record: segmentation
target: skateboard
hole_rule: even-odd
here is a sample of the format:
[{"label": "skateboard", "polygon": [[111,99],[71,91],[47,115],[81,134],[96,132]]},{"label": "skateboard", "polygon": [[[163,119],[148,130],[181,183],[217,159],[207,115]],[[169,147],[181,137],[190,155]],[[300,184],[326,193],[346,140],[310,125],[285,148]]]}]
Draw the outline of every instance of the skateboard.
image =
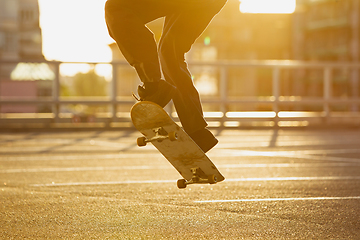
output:
[{"label": "skateboard", "polygon": [[212,162],[201,149],[171,118],[165,110],[155,103],[147,101],[140,101],[133,106],[131,110],[131,118],[135,128],[141,132],[144,136],[137,139],[137,145],[141,147],[151,142],[159,151],[173,166],[180,174],[184,178],[178,180],[177,183],[178,188],[182,189],[191,184],[207,183],[212,184],[223,181],[225,179]]}]

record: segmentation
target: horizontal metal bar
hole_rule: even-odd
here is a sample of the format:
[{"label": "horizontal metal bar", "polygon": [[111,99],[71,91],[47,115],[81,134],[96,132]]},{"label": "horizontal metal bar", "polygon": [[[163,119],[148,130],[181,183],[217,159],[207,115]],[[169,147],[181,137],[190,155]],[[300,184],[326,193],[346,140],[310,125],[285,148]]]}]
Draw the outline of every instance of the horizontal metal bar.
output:
[{"label": "horizontal metal bar", "polygon": [[118,100],[114,101],[110,100],[60,100],[56,101],[52,100],[23,99],[11,100],[4,99],[0,100],[0,105],[11,104],[22,104],[26,105],[31,104],[59,104],[78,104],[95,105],[99,105],[118,104],[134,104],[135,100]]},{"label": "horizontal metal bar", "polygon": [[[272,68],[276,67],[281,68],[326,68],[326,67],[333,68],[355,68],[360,69],[360,62],[340,62],[324,61],[320,62],[314,61],[285,60],[219,60],[217,61],[189,61],[187,64],[197,66],[210,66],[219,67],[223,66],[228,67],[268,67]],[[36,63],[59,64],[86,64],[93,65],[102,64],[119,65],[123,65],[128,66],[129,64],[125,61],[99,62],[72,62],[50,61],[29,60],[25,60],[20,62],[31,63]],[[5,64],[10,64],[19,63],[19,61],[5,60],[0,60],[0,65]]]},{"label": "horizontal metal bar", "polygon": [[[209,121],[216,121],[220,123],[219,126],[224,126],[224,122],[249,121],[271,121],[275,122],[282,121],[303,120],[321,118],[327,118],[327,120],[338,118],[360,118],[359,111],[348,111],[338,114],[332,111],[330,106],[335,105],[339,105],[360,104],[360,98],[357,94],[347,98],[340,98],[332,96],[331,91],[331,87],[333,76],[333,70],[340,69],[351,69],[355,71],[360,70],[360,62],[316,62],[289,60],[234,60],[236,61],[220,60],[222,61],[196,62],[189,62],[189,66],[206,66],[220,69],[221,75],[219,82],[221,96],[211,97],[205,97],[201,100],[203,104],[216,104],[220,105],[221,114],[213,115],[209,117],[204,117]],[[53,86],[54,89],[52,97],[35,99],[18,97],[8,98],[0,96],[0,107],[3,105],[49,105],[53,106],[53,112],[45,116],[40,114],[31,116],[31,114],[15,115],[0,113],[0,123],[5,124],[20,123],[18,124],[34,123],[45,124],[50,123],[59,124],[71,122],[71,114],[66,116],[59,111],[59,106],[70,104],[97,105],[108,105],[112,107],[109,113],[98,114],[95,121],[98,123],[104,123],[108,127],[113,123],[126,122],[130,122],[130,117],[117,112],[118,107],[122,105],[134,104],[136,101],[130,97],[128,98],[121,98],[117,97],[117,93],[116,80],[111,83],[112,89],[111,96],[107,97],[63,98],[59,96],[60,80],[60,64],[88,64],[92,65],[101,64],[111,64],[115,70],[117,66],[128,66],[128,63],[124,61],[104,62],[70,62],[48,61],[23,61],[31,63],[45,63],[55,66],[56,70],[55,72],[56,76]],[[268,68],[273,70],[273,96],[260,97],[232,98],[227,95],[228,75],[230,68]],[[324,71],[323,78],[323,97],[312,98],[296,96],[281,96],[281,70],[285,69],[318,69]],[[260,111],[255,114],[244,112],[238,116],[227,111],[230,104],[269,104],[273,105],[273,114],[266,114]],[[280,107],[287,104],[292,105],[311,104],[322,105],[325,110],[311,113],[294,111],[282,112]],[[17,61],[6,61],[0,60],[0,65],[13,64],[20,63]],[[113,80],[116,79],[116,74],[113,74]],[[178,121],[177,117],[174,118]]]},{"label": "horizontal metal bar", "polygon": [[[13,105],[11,104],[17,105],[21,104],[26,105],[49,104],[55,104],[53,103],[62,104],[74,104],[95,105],[99,105],[122,104],[134,104],[136,101],[126,100],[118,101],[104,100],[61,100],[57,101],[49,100],[0,100],[0,105],[4,105],[6,104]],[[356,99],[330,99],[326,100],[322,99],[300,100],[282,100],[280,99],[276,102],[280,104],[306,104],[313,103],[320,104],[324,103],[339,104],[349,104],[354,103],[360,104],[360,98]],[[250,103],[274,103],[275,100],[258,100],[254,99],[240,100],[227,100],[223,101],[214,99],[212,100],[206,99],[208,100],[202,100],[202,103],[207,104],[227,104]]]}]

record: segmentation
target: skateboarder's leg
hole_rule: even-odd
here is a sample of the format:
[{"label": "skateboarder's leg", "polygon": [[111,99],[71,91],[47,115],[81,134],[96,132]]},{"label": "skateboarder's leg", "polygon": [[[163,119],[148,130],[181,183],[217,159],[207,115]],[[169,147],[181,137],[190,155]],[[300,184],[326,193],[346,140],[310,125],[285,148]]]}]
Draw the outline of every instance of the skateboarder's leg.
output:
[{"label": "skateboarder's leg", "polygon": [[[164,81],[161,81],[161,75],[157,49],[157,45],[155,41],[153,33],[145,26],[145,24],[160,17],[164,16],[167,9],[158,7],[150,1],[138,0],[107,0],[105,7],[105,16],[110,36],[116,41],[119,48],[126,59],[136,70],[142,82],[144,82],[145,88],[139,86],[139,94],[142,100],[147,100],[155,102],[162,106],[166,105],[171,99],[174,87]],[[161,94],[153,94],[159,89],[163,90]]]},{"label": "skateboarder's leg", "polygon": [[[205,138],[211,137],[208,131],[203,129],[208,125],[204,119],[199,95],[194,85],[184,57],[185,53],[189,51],[191,46],[205,29],[212,19],[225,3],[225,0],[210,1],[205,5],[187,8],[166,16],[163,34],[159,46],[159,54],[163,72],[166,79],[177,87],[177,93],[173,98],[174,103],[180,119],[185,131],[191,136],[198,136],[202,131]],[[209,141],[209,145],[214,144],[218,141]]]},{"label": "skateboarder's leg", "polygon": [[138,0],[107,0],[105,7],[105,16],[110,36],[115,40],[119,48],[128,62],[136,69],[142,81],[158,81],[161,76],[156,44],[153,33],[144,24],[162,16],[159,12],[151,11],[145,11],[144,6]]}]

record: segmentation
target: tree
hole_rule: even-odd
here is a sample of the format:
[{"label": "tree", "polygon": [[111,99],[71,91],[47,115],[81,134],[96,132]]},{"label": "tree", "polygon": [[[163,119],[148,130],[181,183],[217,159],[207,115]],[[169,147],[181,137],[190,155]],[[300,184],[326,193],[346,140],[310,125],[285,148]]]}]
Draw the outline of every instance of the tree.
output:
[{"label": "tree", "polygon": [[[89,72],[85,73],[78,73],[74,76],[72,90],[70,88],[68,92],[64,91],[64,94],[68,94],[68,96],[81,97],[100,97],[107,96],[107,82],[104,77],[99,76],[95,72],[93,68]],[[80,116],[89,118],[89,116],[93,116],[96,112],[101,111],[106,111],[107,107],[102,105],[92,105],[76,104],[71,107],[73,112],[75,112],[78,117]]]},{"label": "tree", "polygon": [[75,96],[105,96],[107,95],[106,90],[107,83],[105,79],[105,78],[99,76],[95,73],[94,68],[87,73],[79,73],[74,76],[74,90]]}]

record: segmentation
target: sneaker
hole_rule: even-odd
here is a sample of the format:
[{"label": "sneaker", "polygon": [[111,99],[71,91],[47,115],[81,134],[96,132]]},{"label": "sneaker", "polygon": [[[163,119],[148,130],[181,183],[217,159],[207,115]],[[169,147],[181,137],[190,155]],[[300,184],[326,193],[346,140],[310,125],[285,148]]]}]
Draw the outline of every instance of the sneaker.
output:
[{"label": "sneaker", "polygon": [[156,88],[148,89],[144,86],[138,86],[138,93],[140,97],[140,101],[150,101],[155,103],[159,105],[163,108],[169,103],[173,96],[176,89],[177,88],[163,80],[160,80],[157,85]]},{"label": "sneaker", "polygon": [[199,130],[191,134],[189,134],[190,136],[193,140],[203,151],[205,153],[207,152],[215,146],[218,142],[218,141],[215,137],[208,129],[204,128],[205,129]]}]

